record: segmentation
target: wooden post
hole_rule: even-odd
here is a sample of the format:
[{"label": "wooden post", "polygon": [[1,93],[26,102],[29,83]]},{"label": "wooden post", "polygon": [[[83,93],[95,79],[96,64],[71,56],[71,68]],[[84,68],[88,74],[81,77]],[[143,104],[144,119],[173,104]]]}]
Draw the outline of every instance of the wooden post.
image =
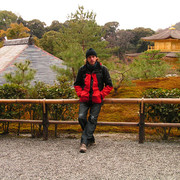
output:
[{"label": "wooden post", "polygon": [[58,137],[57,132],[57,124],[55,124],[55,137],[57,138]]},{"label": "wooden post", "polygon": [[18,123],[18,127],[17,136],[19,136],[20,132],[20,123]]},{"label": "wooden post", "polygon": [[[18,137],[20,133],[20,128],[21,124],[19,122],[18,124],[18,129],[17,133]],[[20,104],[18,104],[19,112],[19,119],[21,119],[20,106]]]},{"label": "wooden post", "polygon": [[145,133],[144,128],[145,124],[144,120],[145,118],[144,109],[145,111],[144,101],[143,103],[144,98],[142,98],[142,100],[140,104],[140,114],[139,129],[139,143],[144,143],[145,137]]},{"label": "wooden post", "polygon": [[48,127],[49,123],[48,116],[48,107],[46,103],[45,102],[45,98],[42,105],[43,115],[43,123],[42,121],[43,127],[43,140],[48,140]]},{"label": "wooden post", "polygon": [[[55,124],[55,136],[57,139],[57,124]],[[58,120],[57,114],[58,116],[57,112],[57,108],[58,110],[57,106],[55,106],[56,108],[55,117],[56,115],[56,120]]]}]

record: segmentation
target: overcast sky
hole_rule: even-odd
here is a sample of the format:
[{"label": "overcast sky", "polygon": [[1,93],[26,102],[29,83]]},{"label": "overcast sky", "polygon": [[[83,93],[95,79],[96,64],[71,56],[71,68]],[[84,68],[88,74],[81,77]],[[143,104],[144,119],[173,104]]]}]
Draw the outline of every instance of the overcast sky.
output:
[{"label": "overcast sky", "polygon": [[43,22],[45,22],[48,27],[53,20],[57,20],[61,23],[63,23],[67,20],[68,14],[75,13],[79,5],[84,7],[86,11],[93,11],[96,15],[96,21],[98,25],[103,25],[108,22],[115,21],[119,22],[119,29],[133,29],[139,27],[150,28],[154,30],[166,28],[179,22],[180,22],[180,0],[117,0],[32,0],[28,1],[24,0],[1,0],[0,5],[0,10],[6,10],[11,11],[21,17],[25,20],[30,21],[28,20],[38,19]]}]

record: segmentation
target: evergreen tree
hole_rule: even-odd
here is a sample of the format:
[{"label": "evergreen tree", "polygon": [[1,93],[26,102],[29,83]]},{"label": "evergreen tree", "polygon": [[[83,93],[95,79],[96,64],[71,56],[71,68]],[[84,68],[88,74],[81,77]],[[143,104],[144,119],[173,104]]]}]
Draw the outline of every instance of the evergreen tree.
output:
[{"label": "evergreen tree", "polygon": [[56,39],[56,43],[54,43],[54,52],[58,52],[55,55],[60,58],[64,60],[66,67],[67,65],[67,70],[69,75],[69,79],[75,78],[80,67],[80,66],[84,64],[85,54],[86,50],[90,48],[90,47],[95,49],[97,53],[101,60],[103,60],[109,57],[109,50],[105,47],[107,47],[107,41],[102,41],[103,33],[102,27],[98,26],[95,20],[96,15],[92,12],[84,12],[84,8],[79,6],[79,7],[75,14],[71,14],[68,21],[66,21],[64,25],[60,30],[59,34],[58,35],[58,39]]},{"label": "evergreen tree", "polygon": [[29,86],[31,81],[33,80],[35,75],[36,71],[30,68],[29,69],[30,62],[31,61],[27,60],[23,63],[22,62],[18,63],[13,64],[16,66],[17,70],[16,69],[14,73],[6,73],[4,77],[5,77],[6,81],[12,83],[24,86]]}]

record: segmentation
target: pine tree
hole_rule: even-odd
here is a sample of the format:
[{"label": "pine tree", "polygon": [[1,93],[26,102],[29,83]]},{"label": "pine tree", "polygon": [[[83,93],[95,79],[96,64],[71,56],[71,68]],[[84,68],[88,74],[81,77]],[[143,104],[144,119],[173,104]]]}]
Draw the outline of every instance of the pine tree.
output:
[{"label": "pine tree", "polygon": [[66,21],[64,25],[60,30],[59,34],[58,35],[58,41],[56,38],[56,42],[54,46],[54,52],[57,52],[56,56],[60,58],[64,61],[67,68],[66,72],[56,67],[53,67],[54,70],[59,73],[68,75],[69,79],[74,79],[75,80],[78,70],[84,63],[86,50],[90,48],[94,48],[96,51],[100,59],[103,60],[109,57],[109,51],[107,48],[107,41],[102,40],[103,34],[103,32],[102,27],[98,26],[95,20],[96,15],[92,12],[84,12],[84,8],[79,6],[79,7],[75,14],[71,14],[68,21]]},{"label": "pine tree", "polygon": [[21,63],[15,63],[14,65],[16,66],[17,70],[16,70],[12,73],[6,73],[4,77],[5,77],[6,81],[12,83],[24,86],[29,86],[31,81],[33,80],[36,72],[36,70],[32,70],[34,69],[29,68],[29,66],[31,62],[28,60],[27,59],[24,63],[20,62]]}]

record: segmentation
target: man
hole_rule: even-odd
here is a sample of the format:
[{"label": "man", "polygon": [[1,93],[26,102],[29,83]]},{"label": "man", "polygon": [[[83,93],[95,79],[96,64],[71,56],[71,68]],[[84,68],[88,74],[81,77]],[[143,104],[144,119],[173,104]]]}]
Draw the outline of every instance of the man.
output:
[{"label": "man", "polygon": [[[93,134],[96,128],[97,123],[97,119],[102,105],[102,102],[105,96],[108,95],[113,88],[112,86],[112,82],[108,71],[106,67],[104,66],[99,62],[98,61],[97,54],[94,49],[90,48],[86,53],[86,64],[79,69],[76,80],[74,84],[75,89],[77,94],[80,99],[79,114],[78,120],[80,124],[83,131],[82,133],[81,140],[80,152],[85,153],[88,145],[91,145],[95,143],[95,140]],[[89,108],[90,110],[89,116],[87,122],[87,115]]]}]

